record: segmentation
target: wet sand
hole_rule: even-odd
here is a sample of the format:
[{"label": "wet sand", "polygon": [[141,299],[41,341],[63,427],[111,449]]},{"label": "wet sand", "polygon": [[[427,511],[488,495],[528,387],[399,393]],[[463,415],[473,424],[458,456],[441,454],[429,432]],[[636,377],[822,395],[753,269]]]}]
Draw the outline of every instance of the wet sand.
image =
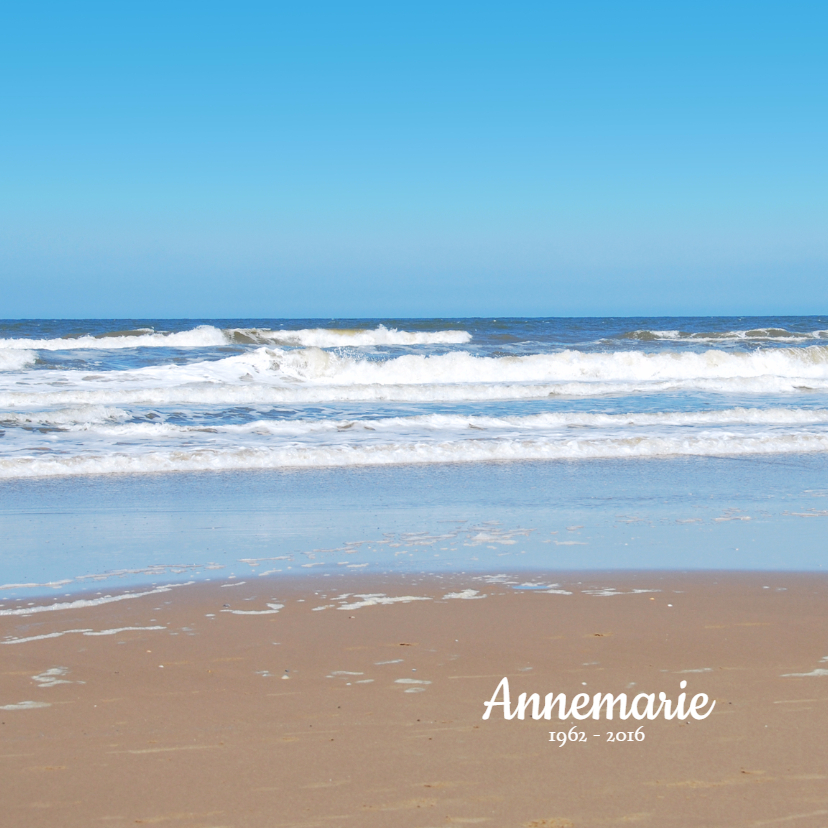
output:
[{"label": "wet sand", "polygon": [[[0,618],[0,810],[3,826],[304,826],[533,826],[539,828],[641,824],[656,826],[827,826],[828,813],[828,576],[793,574],[571,573],[530,577],[524,573],[494,583],[479,576],[270,579],[190,585],[109,603],[21,614],[68,598],[3,603]],[[717,701],[713,712],[705,721],[504,720],[499,708],[484,722],[484,705],[505,675],[517,693],[679,693],[679,681]],[[588,735],[585,742],[558,744],[548,735],[574,726]],[[643,723],[644,741],[607,742],[607,732],[630,732]],[[558,584],[549,590],[516,590],[516,583]]]}]

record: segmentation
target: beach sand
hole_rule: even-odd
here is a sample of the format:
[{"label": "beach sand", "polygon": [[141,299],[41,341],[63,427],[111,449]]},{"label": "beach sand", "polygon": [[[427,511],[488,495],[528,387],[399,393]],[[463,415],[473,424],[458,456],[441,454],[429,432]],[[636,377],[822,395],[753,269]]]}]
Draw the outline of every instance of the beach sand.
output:
[{"label": "beach sand", "polygon": [[[13,615],[77,597],[4,602],[0,622],[0,820],[6,827],[142,825],[177,826],[509,826],[791,826],[828,826],[828,577],[824,575],[737,573],[591,573],[485,578],[476,575],[327,577],[196,584],[98,605]],[[499,707],[483,721],[484,705],[505,675],[517,693],[679,693],[679,681],[717,701],[713,712],[705,721],[505,720]],[[573,727],[588,734],[585,742],[549,742],[550,734]],[[644,741],[607,742],[607,732],[630,732],[643,723]],[[554,592],[513,588],[524,581],[555,585]],[[427,599],[382,603],[379,597]]]}]

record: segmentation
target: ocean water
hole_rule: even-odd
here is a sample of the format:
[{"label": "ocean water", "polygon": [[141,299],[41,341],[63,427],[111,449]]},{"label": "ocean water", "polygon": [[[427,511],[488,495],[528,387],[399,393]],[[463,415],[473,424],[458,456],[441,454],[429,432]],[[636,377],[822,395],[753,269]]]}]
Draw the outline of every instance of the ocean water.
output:
[{"label": "ocean water", "polygon": [[824,554],[828,457],[828,317],[763,318],[331,320],[80,320],[0,321],[0,582],[10,598],[56,584],[62,589],[89,588],[90,577],[135,583],[158,577],[256,576],[270,570],[357,569],[638,568],[821,568]]},{"label": "ocean water", "polygon": [[820,318],[702,319],[329,320],[45,321],[0,323],[0,478],[115,473],[557,459],[768,454],[828,451],[828,319]]}]

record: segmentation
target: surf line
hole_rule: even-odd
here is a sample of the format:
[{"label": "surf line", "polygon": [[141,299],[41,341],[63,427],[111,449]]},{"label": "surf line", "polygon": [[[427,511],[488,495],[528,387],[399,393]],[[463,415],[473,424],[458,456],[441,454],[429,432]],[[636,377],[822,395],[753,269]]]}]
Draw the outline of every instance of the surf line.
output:
[{"label": "surf line", "polygon": [[[546,693],[542,707],[540,694],[521,693],[513,709],[511,703],[508,677],[503,677],[490,700],[483,703],[486,709],[481,718],[488,720],[494,707],[501,706],[504,718],[510,720],[516,718],[523,720],[531,706],[531,719],[552,719],[553,709],[557,705],[558,720],[574,719],[584,720],[590,717],[599,720],[603,709],[606,719],[612,720],[616,706],[619,718],[625,720],[631,716],[637,720],[654,720],[660,715],[669,720],[676,718],[683,720],[691,717],[697,720],[703,720],[711,714],[716,704],[715,699],[711,702],[705,693],[696,694],[690,701],[689,708],[685,707],[687,693],[681,692],[675,703],[662,691],[658,693],[659,705],[656,709],[656,693],[638,693],[629,704],[626,692],[617,695],[597,693],[592,696],[584,692],[573,696],[568,708],[566,694]],[[683,690],[687,687],[687,681],[682,679],[679,686]],[[703,711],[709,702],[709,709]]]}]

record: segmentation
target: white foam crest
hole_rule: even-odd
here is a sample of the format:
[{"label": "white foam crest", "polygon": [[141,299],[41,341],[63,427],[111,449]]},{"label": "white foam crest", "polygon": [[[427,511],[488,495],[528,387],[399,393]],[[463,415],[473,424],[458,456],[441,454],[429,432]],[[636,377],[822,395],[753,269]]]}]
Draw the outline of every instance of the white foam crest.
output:
[{"label": "white foam crest", "polygon": [[828,340],[828,330],[817,330],[802,332],[791,331],[781,328],[767,327],[763,328],[714,332],[690,332],[678,330],[658,330],[642,329],[626,334],[623,338],[647,341],[678,341],[691,343],[758,342],[799,343],[817,340]]},{"label": "white foam crest", "polygon": [[18,350],[0,350],[0,371],[19,371],[35,363],[38,354],[35,351],[27,349],[22,349]]},{"label": "white foam crest", "polygon": [[279,345],[326,348],[339,347],[368,347],[380,345],[413,345],[464,344],[470,342],[473,337],[467,331],[448,330],[429,332],[399,330],[379,325],[373,329],[333,329],[269,330],[251,329],[238,331],[244,335],[269,341]]},{"label": "white foam crest", "polygon": [[700,353],[621,351],[594,353],[566,350],[556,353],[524,356],[482,357],[461,351],[429,356],[408,354],[391,359],[381,360],[343,356],[315,347],[291,350],[261,348],[249,353],[220,360],[132,372],[137,377],[154,373],[167,380],[227,381],[232,378],[265,379],[340,386],[597,382],[642,382],[770,378],[809,378],[828,381],[828,346],[768,349],[748,353],[711,350]]},{"label": "white foam crest", "polygon": [[[465,344],[472,340],[471,334],[465,331],[447,330],[430,332],[397,330],[380,325],[373,329],[324,329],[276,330],[252,328],[223,330],[210,325],[201,325],[189,330],[174,332],[157,332],[147,329],[46,339],[22,338],[0,338],[0,370],[9,370],[4,367],[4,357],[11,351],[27,351],[108,350],[163,347],[170,348],[195,348],[222,347],[232,343],[273,344],[302,347],[313,346],[322,348],[339,347],[367,347],[381,345],[410,345]],[[28,363],[12,363],[20,367]],[[37,357],[33,353],[30,362]]]},{"label": "white foam crest", "polygon": [[77,350],[102,350],[131,349],[145,347],[190,348],[207,347],[220,347],[229,344],[228,336],[220,329],[207,325],[202,325],[190,330],[177,332],[158,333],[145,329],[137,331],[114,332],[97,336],[91,335],[52,339],[32,339],[28,338],[14,339],[0,339],[0,359],[4,351],[21,350],[41,350],[54,351]]},{"label": "white foam crest", "polygon": [[764,377],[828,379],[828,346],[811,346],[797,349],[785,348],[736,353],[714,350],[698,353],[619,351],[604,353],[589,353],[567,350],[558,353],[508,357],[477,357],[463,351],[434,356],[406,355],[385,361],[357,360],[312,348],[289,352],[273,352],[273,368],[288,377],[310,383],[322,382],[342,385],[435,384],[525,382],[648,382],[669,380],[757,378]]},{"label": "white foam crest", "polygon": [[828,390],[828,346],[813,346],[797,349],[774,349],[742,354],[713,350],[702,353],[649,353],[639,352],[583,353],[574,351],[518,357],[476,357],[463,351],[436,356],[407,355],[387,360],[353,359],[311,347],[294,351],[260,348],[245,354],[217,360],[96,374],[74,371],[29,373],[23,389],[21,383],[0,385],[0,407],[22,409],[79,405],[148,405],[209,404],[245,405],[342,401],[435,401],[527,399],[554,395],[580,397],[602,395],[697,390],[719,393],[788,393],[803,390]]},{"label": "white foam crest", "polygon": [[44,410],[33,412],[0,412],[0,424],[5,425],[28,426],[44,425],[78,427],[88,427],[93,425],[126,420],[130,415],[125,411],[118,408],[99,405],[87,405],[51,410]]},{"label": "white foam crest", "polygon": [[[828,409],[782,408],[738,408],[690,412],[639,412],[612,414],[585,412],[547,412],[535,415],[494,417],[477,415],[431,414],[403,417],[327,420],[258,420],[242,424],[208,425],[182,425],[167,423],[128,423],[120,425],[106,425],[96,431],[111,437],[153,437],[157,438],[225,434],[232,437],[248,435],[296,437],[316,433],[357,433],[361,430],[393,432],[416,430],[433,431],[475,429],[488,430],[509,429],[532,430],[550,428],[565,428],[574,426],[611,428],[652,426],[787,425],[815,425],[828,423]],[[85,425],[76,428],[87,430]]]},{"label": "white foam crest", "polygon": [[[591,436],[652,436],[681,430],[718,429],[737,429],[745,436],[769,429],[799,433],[824,431],[828,425],[828,410],[787,408],[733,408],[720,411],[634,413],[550,412],[525,416],[516,415],[496,417],[465,414],[437,414],[357,419],[291,419],[259,420],[238,424],[183,424],[164,422],[73,424],[60,430],[59,454],[98,456],[112,451],[137,455],[179,447],[187,451],[218,450],[264,447],[344,445],[355,447],[368,445],[409,444],[449,440],[488,439],[569,439],[573,429],[587,429]],[[55,430],[30,429],[6,434],[6,456],[31,457],[36,453],[56,453]]]},{"label": "white foam crest", "polygon": [[81,405],[126,406],[218,405],[222,406],[293,405],[332,402],[440,402],[522,400],[558,397],[583,398],[696,391],[720,394],[785,394],[828,391],[828,379],[759,377],[713,380],[698,379],[676,381],[640,382],[494,383],[434,384],[413,385],[287,386],[252,383],[245,385],[210,383],[168,387],[125,388],[111,387],[105,390],[11,391],[0,392],[0,408],[28,410],[48,406],[77,406]]},{"label": "white foam crest", "polygon": [[16,457],[0,459],[0,478],[24,478],[125,473],[154,473],[192,471],[302,468],[544,460],[572,460],[685,456],[731,456],[826,452],[828,448],[828,434],[775,434],[771,432],[747,435],[718,431],[683,435],[643,435],[625,436],[520,438],[476,439],[424,442],[351,445],[296,446],[155,451],[138,454],[115,453],[102,455]]}]

